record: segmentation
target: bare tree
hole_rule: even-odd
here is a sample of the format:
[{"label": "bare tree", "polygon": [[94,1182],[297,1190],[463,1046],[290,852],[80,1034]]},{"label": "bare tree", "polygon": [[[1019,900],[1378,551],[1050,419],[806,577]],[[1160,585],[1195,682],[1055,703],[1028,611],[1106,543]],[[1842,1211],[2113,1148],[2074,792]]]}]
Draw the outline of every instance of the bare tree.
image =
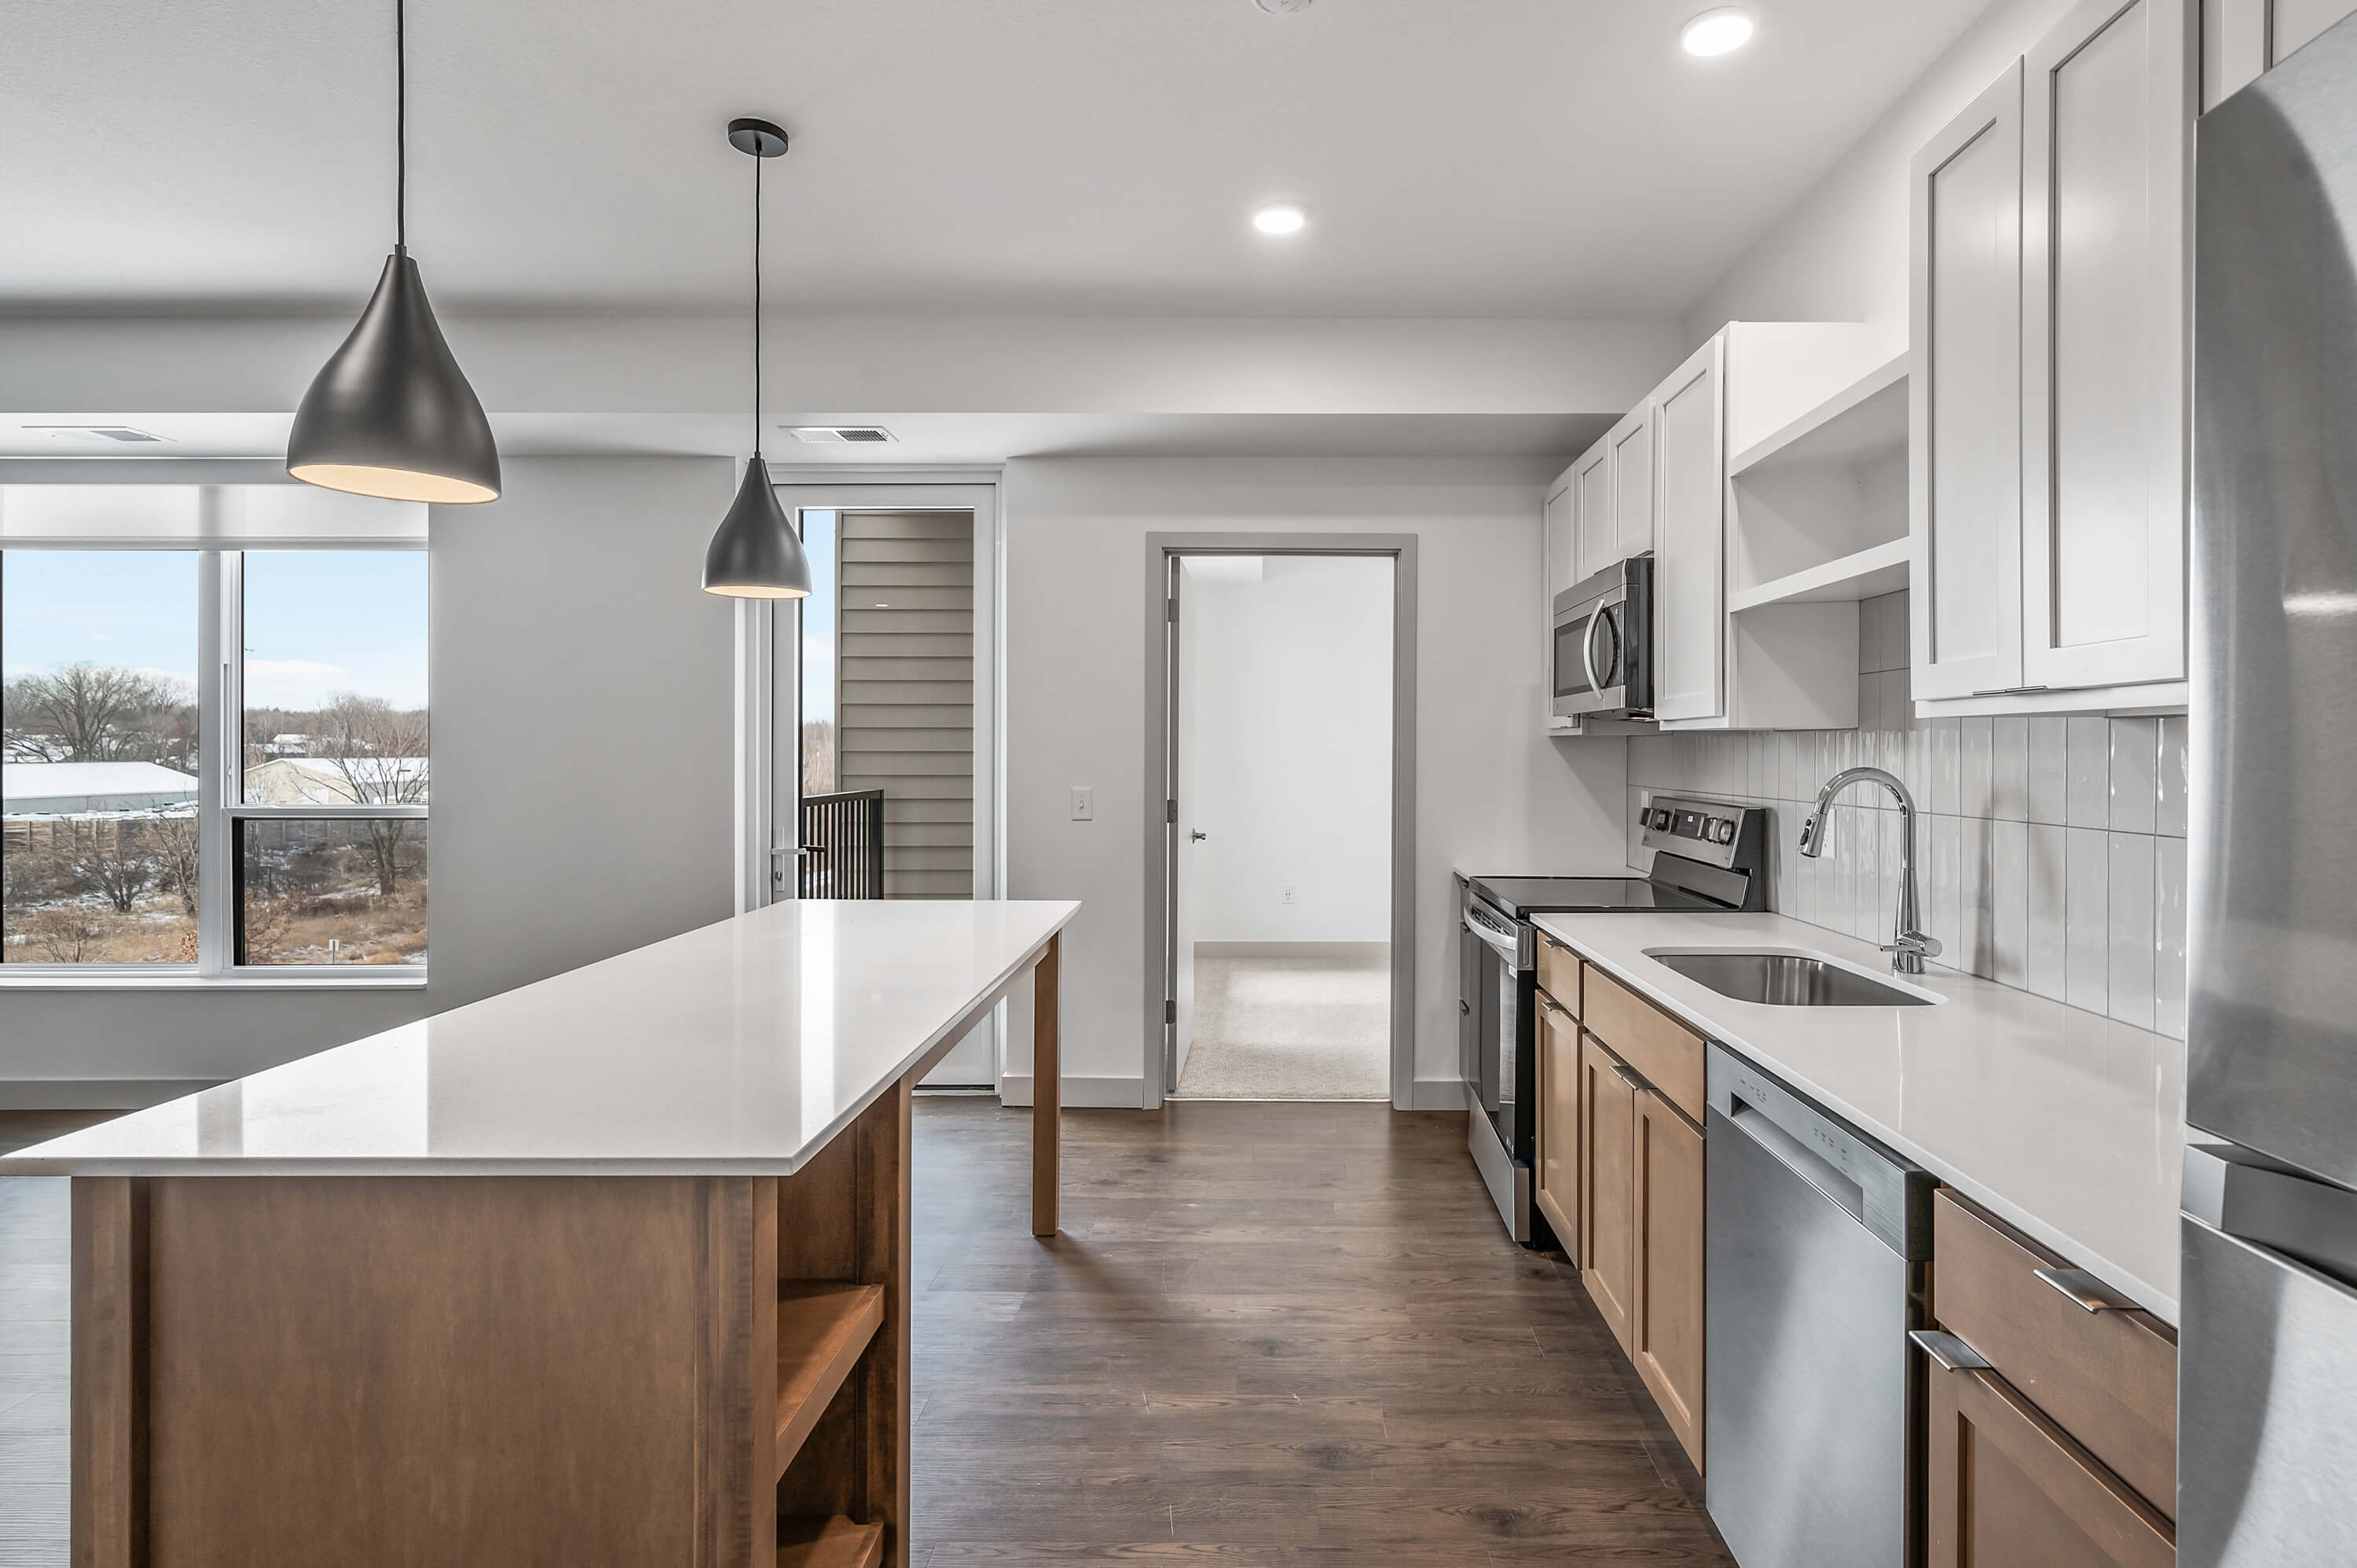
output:
[{"label": "bare tree", "polygon": [[831,720],[804,722],[802,732],[802,789],[805,795],[830,794],[836,790],[836,726]]},{"label": "bare tree", "polygon": [[152,823],[152,840],[163,879],[178,896],[185,917],[193,920],[199,914],[198,903],[199,838],[197,819],[193,813],[177,813],[161,817]]},{"label": "bare tree", "polygon": [[97,911],[78,902],[52,906],[35,912],[24,923],[34,946],[51,962],[78,963],[95,960],[106,931],[106,923]]},{"label": "bare tree", "polygon": [[[318,733],[315,742],[334,763],[339,776],[355,803],[413,805],[428,800],[428,728],[426,714],[421,710],[398,710],[382,699],[342,694],[317,714]],[[381,895],[398,892],[403,844],[416,825],[414,819],[370,819],[363,822]]]},{"label": "bare tree", "polygon": [[[7,687],[5,708],[10,753],[34,760],[162,760],[188,755],[193,746],[193,720],[188,694],[180,682],[137,671],[81,662],[50,672],[23,677]],[[53,746],[66,753],[61,759],[48,754]]]},{"label": "bare tree", "polygon": [[130,822],[121,821],[89,822],[90,835],[85,842],[78,831],[69,853],[69,867],[78,886],[101,896],[117,914],[133,914],[140,898],[156,881],[158,865],[144,850],[136,826]]}]

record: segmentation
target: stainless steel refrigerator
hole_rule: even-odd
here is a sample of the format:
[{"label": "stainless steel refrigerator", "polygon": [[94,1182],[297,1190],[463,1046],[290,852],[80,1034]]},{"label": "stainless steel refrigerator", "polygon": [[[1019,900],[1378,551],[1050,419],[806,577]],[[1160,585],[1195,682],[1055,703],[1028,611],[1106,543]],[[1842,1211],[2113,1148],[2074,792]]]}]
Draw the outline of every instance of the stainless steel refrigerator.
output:
[{"label": "stainless steel refrigerator", "polygon": [[2193,800],[2188,1114],[2198,1141],[2185,1161],[2178,1538],[2183,1568],[2266,1568],[2357,1562],[2357,18],[2335,27],[2202,118],[2196,137]]}]

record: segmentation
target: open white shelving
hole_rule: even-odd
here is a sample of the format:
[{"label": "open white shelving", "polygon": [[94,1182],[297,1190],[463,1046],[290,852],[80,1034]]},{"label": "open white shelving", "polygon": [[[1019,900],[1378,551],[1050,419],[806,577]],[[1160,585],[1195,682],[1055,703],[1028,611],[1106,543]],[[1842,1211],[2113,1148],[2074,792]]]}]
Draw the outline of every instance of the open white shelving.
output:
[{"label": "open white shelving", "polygon": [[1912,543],[1907,538],[1884,542],[1733,594],[1728,600],[1730,611],[1738,613],[1772,604],[1852,602],[1901,590],[1909,585]]},{"label": "open white shelving", "polygon": [[1910,555],[1908,495],[1908,355],[1903,352],[1873,364],[1839,391],[1734,456],[1729,464],[1730,611],[1738,614],[1770,606],[1852,602],[1908,587]]}]

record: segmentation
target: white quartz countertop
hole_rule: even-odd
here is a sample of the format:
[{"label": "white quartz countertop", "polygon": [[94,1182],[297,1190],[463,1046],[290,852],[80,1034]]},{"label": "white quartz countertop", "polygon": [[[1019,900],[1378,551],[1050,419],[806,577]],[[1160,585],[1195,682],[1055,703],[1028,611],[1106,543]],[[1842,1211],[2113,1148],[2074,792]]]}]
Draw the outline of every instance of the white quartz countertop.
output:
[{"label": "white quartz countertop", "polygon": [[784,902],[1,1157],[0,1175],[544,1175],[787,1174],[795,1170],[945,1038],[955,1023],[1017,974],[1080,908],[1075,902],[877,901]]},{"label": "white quartz countertop", "polygon": [[[1888,959],[1868,943],[1775,914],[1539,915],[1534,923],[1630,985],[2174,1325],[2178,1316],[2179,1165],[2185,1140],[2183,1043],[1936,965],[1923,977],[1889,977]],[[1646,949],[1811,950],[1938,993],[1934,1005],[1846,1008],[1773,1006],[1729,999],[1647,957]]]}]

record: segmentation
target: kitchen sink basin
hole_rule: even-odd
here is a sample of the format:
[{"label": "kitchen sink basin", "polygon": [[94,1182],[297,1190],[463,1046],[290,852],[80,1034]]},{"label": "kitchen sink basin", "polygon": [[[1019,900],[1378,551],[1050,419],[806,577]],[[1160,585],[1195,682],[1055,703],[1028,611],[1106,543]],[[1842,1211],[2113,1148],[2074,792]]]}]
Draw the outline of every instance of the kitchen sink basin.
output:
[{"label": "kitchen sink basin", "polygon": [[1827,958],[1802,953],[1768,951],[1647,950],[1648,957],[1723,995],[1746,1002],[1781,1006],[1851,1007],[1925,1005],[1940,1000],[1934,994],[1882,981]]}]

